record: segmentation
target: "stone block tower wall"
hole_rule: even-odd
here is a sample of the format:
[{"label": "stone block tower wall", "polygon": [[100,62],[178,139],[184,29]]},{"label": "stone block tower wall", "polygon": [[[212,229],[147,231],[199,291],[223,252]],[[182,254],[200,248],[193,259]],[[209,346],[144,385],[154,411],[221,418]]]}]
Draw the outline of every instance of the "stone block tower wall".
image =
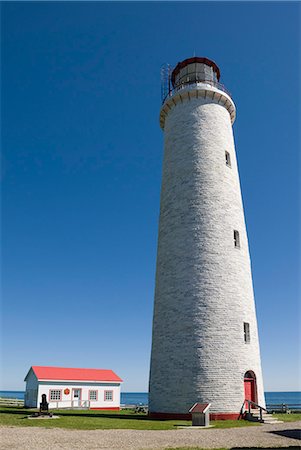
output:
[{"label": "stone block tower wall", "polygon": [[[151,415],[181,416],[187,414],[190,407],[196,402],[208,402],[212,404],[210,411],[218,417],[237,418],[245,398],[244,376],[250,370],[255,376],[255,401],[265,407],[256,317],[248,244],[232,128],[235,117],[235,106],[230,96],[218,82],[219,70],[213,62],[204,58],[192,58],[178,64],[173,73],[173,88],[162,105],[160,120],[164,133],[164,153],[157,260],[150,378],[149,409]],[[197,71],[211,71],[204,82],[201,73],[194,77],[190,74]],[[245,342],[244,323],[249,324],[249,342]],[[234,230],[239,232],[238,248],[234,242]],[[187,66],[190,77],[180,74]]]}]

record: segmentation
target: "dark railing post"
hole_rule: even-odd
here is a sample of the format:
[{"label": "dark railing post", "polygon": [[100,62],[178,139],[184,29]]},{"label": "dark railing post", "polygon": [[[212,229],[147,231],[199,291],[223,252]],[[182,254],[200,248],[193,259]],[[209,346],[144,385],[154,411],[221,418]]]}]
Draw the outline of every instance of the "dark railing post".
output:
[{"label": "dark railing post", "polygon": [[260,420],[262,423],[263,417],[262,408],[260,406]]},{"label": "dark railing post", "polygon": [[248,399],[248,413],[251,414],[251,403]]}]

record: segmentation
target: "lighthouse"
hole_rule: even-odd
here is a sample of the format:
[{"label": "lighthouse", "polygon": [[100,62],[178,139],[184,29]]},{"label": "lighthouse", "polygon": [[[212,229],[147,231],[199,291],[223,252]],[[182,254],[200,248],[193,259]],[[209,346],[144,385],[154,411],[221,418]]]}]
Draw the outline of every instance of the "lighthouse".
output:
[{"label": "lighthouse", "polygon": [[160,111],[160,125],[164,133],[164,152],[157,257],[149,393],[149,412],[152,417],[188,417],[188,412],[192,405],[198,402],[211,404],[210,414],[213,419],[237,419],[247,399],[265,407],[257,324],[248,243],[232,127],[235,120],[236,110],[232,97],[220,81],[220,70],[213,60],[201,57],[193,57],[178,63],[168,78],[169,86]]}]

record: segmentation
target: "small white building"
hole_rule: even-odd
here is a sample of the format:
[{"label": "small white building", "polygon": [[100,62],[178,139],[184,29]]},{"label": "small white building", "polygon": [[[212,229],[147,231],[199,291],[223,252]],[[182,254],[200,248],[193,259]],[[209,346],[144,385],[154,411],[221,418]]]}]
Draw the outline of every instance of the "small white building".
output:
[{"label": "small white building", "polygon": [[84,408],[110,410],[120,410],[120,388],[122,381],[112,370],[100,369],[67,368],[57,367],[32,366],[26,376],[24,381],[26,381],[25,403],[25,407],[38,408],[41,401],[42,394],[46,394],[50,409],[63,408]]}]

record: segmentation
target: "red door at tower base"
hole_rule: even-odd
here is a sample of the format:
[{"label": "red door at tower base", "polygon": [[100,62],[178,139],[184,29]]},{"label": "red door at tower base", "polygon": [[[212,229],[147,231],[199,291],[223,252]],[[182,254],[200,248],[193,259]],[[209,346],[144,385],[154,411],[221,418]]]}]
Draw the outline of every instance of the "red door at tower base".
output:
[{"label": "red door at tower base", "polygon": [[[255,402],[255,380],[252,378],[245,378],[244,381],[245,400],[245,407],[248,408],[248,404],[247,400],[249,400]],[[251,408],[255,408],[255,406],[251,404]]]}]

